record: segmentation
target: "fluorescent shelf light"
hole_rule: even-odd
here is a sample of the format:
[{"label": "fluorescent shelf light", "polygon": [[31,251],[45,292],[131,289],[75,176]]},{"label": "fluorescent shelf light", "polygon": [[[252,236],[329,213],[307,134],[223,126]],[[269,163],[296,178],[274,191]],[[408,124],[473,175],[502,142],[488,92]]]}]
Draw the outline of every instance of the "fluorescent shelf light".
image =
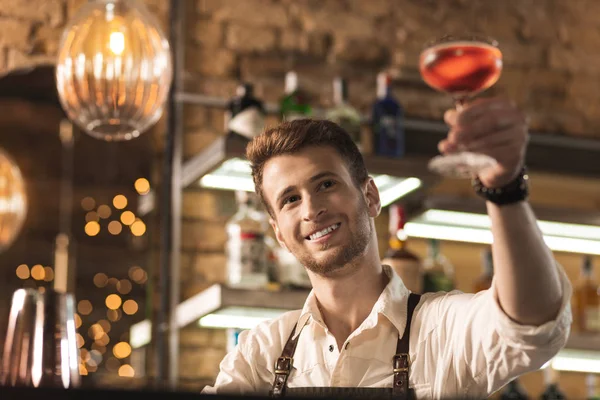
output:
[{"label": "fluorescent shelf light", "polygon": [[373,175],[374,179],[379,191],[380,195],[381,206],[385,207],[389,205],[408,194],[421,187],[422,183],[420,179],[412,177],[408,178],[398,178],[387,175]]},{"label": "fluorescent shelf light", "polygon": [[[412,237],[484,244],[491,244],[493,240],[490,228],[492,223],[487,215],[433,209],[427,211],[420,216],[407,223],[405,227],[405,234]],[[543,234],[544,240],[550,250],[576,253],[600,255],[600,226],[572,224],[539,220],[538,225]]]},{"label": "fluorescent shelf light", "polygon": [[228,328],[251,329],[262,322],[276,318],[286,312],[286,310],[264,309],[237,307],[228,307],[200,318],[198,325],[202,327],[219,328]]},{"label": "fluorescent shelf light", "polygon": [[[251,169],[248,161],[238,158],[232,158],[222,163],[220,167],[200,179],[199,184],[202,187],[226,190],[241,190],[250,192],[254,192],[254,185],[251,175]],[[418,178],[411,177],[409,178],[395,177],[387,175],[378,175],[374,174],[373,178],[379,190],[382,206],[384,207],[396,201],[411,192],[421,187],[422,183]]]},{"label": "fluorescent shelf light", "polygon": [[560,351],[551,361],[552,368],[559,371],[584,372],[585,373],[600,373],[600,352],[580,350],[570,350],[566,349]]}]

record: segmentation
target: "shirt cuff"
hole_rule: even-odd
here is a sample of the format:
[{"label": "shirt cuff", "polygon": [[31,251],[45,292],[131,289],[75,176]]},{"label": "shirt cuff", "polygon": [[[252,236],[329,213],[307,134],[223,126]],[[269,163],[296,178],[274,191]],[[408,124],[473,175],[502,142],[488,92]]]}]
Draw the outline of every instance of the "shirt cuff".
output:
[{"label": "shirt cuff", "polygon": [[510,345],[517,347],[526,348],[541,346],[557,346],[561,347],[565,344],[569,334],[572,320],[572,316],[570,303],[572,294],[572,286],[562,267],[555,262],[562,288],[562,302],[558,313],[555,319],[547,322],[539,326],[527,325],[523,325],[515,321],[508,316],[501,307],[498,300],[498,296],[495,279],[494,279],[490,290],[493,297],[493,309],[492,311],[495,315],[496,326],[498,334],[510,343]]}]

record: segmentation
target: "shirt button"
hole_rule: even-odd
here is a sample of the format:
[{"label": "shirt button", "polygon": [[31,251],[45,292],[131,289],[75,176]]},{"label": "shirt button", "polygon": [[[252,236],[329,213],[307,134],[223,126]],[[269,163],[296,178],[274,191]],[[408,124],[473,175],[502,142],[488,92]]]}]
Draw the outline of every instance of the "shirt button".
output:
[{"label": "shirt button", "polygon": [[345,346],[345,349],[347,349],[350,343],[348,341]]},{"label": "shirt button", "polygon": [[334,351],[334,346],[332,345],[329,346],[329,351],[332,352]]}]

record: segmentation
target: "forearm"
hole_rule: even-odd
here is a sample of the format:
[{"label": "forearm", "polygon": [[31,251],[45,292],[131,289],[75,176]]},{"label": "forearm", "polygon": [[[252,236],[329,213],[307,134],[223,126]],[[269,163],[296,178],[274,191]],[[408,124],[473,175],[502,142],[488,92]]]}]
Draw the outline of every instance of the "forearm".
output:
[{"label": "forearm", "polygon": [[562,297],[562,290],[558,273],[553,255],[544,242],[533,212],[528,202],[521,202],[500,207],[487,201],[487,210],[492,222],[494,270],[499,303],[506,314],[518,323],[526,325],[540,325],[555,318],[560,308]]}]

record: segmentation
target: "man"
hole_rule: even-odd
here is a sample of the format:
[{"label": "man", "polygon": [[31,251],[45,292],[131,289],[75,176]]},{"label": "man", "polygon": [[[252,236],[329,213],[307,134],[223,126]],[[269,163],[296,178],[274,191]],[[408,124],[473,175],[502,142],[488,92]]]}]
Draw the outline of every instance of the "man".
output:
[{"label": "man", "polygon": [[360,154],[346,133],[332,122],[303,120],[284,123],[263,133],[249,144],[246,155],[251,162],[256,190],[270,214],[270,221],[280,245],[292,253],[307,269],[313,288],[302,310],[294,311],[240,334],[238,346],[223,361],[214,387],[206,388],[205,392],[270,393],[276,396],[307,394],[346,397],[390,396],[400,398],[415,394],[419,398],[485,398],[519,375],[539,368],[554,356],[566,342],[571,324],[569,281],[545,244],[526,196],[526,178],[522,169],[528,136],[526,118],[511,102],[496,98],[475,101],[460,111],[450,110],[444,115],[451,132],[439,145],[439,151],[448,154],[460,148],[487,154],[495,158],[499,164],[481,172],[474,187],[487,199],[487,211],[492,223],[495,276],[491,289],[477,294],[466,294],[459,292],[426,294],[419,298],[408,291],[392,269],[380,263],[374,220],[381,208],[378,190],[372,178],[368,176]]}]

